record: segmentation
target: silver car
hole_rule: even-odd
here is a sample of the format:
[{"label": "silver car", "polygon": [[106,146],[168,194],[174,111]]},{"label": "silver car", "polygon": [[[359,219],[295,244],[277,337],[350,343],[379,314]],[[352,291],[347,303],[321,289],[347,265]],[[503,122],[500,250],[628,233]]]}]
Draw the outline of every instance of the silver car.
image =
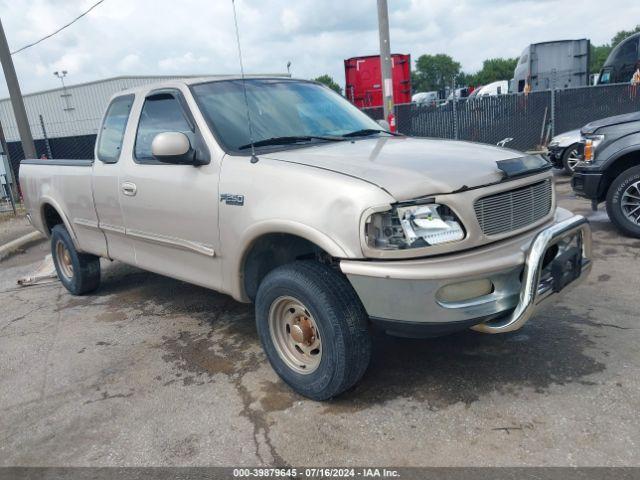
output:
[{"label": "silver car", "polygon": [[551,162],[556,168],[563,169],[567,175],[573,175],[576,166],[580,160],[579,145],[581,137],[580,133],[580,129],[569,131],[553,137],[548,147],[548,157]]}]

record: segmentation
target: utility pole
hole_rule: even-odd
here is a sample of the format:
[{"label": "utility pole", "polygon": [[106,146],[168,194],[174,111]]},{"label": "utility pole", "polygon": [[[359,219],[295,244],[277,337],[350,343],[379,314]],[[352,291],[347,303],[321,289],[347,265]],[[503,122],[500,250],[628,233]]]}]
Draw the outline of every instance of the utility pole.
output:
[{"label": "utility pole", "polygon": [[0,155],[4,163],[5,179],[11,198],[12,203],[19,200],[16,190],[16,184],[12,167],[11,160],[9,156],[9,151],[7,143],[5,137],[3,128],[0,122]]},{"label": "utility pole", "polygon": [[389,118],[389,114],[394,112],[393,93],[392,66],[390,47],[390,39],[387,0],[377,0],[379,29],[380,53],[383,102],[384,119],[387,120]]},{"label": "utility pole", "polygon": [[25,158],[36,158],[36,151],[29,125],[18,81],[8,45],[1,21],[0,22],[0,60],[4,73],[20,137]]}]

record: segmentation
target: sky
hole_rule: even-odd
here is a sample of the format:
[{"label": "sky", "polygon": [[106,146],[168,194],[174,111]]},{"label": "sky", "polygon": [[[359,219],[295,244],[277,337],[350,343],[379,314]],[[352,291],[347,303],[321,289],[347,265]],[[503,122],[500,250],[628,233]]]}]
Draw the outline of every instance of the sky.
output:
[{"label": "sky", "polygon": [[[68,70],[67,85],[123,75],[238,74],[239,66],[231,0],[106,0],[89,14],[56,36],[13,57],[23,94],[58,87],[60,82],[52,73],[57,70]],[[495,57],[517,57],[529,43],[570,38],[589,38],[595,44],[607,43],[617,31],[630,29],[640,22],[640,2],[628,0],[465,0],[389,0],[391,46],[394,53],[410,53],[413,61],[421,54],[447,53],[461,63],[464,71],[473,72],[481,68],[483,59]],[[290,60],[293,77],[312,78],[327,73],[344,86],[344,58],[376,54],[379,48],[376,0],[236,0],[245,73],[284,73]],[[97,0],[0,0],[0,16],[12,51],[45,36],[71,20],[92,5]],[[0,77],[0,99],[8,96],[4,79]]]}]

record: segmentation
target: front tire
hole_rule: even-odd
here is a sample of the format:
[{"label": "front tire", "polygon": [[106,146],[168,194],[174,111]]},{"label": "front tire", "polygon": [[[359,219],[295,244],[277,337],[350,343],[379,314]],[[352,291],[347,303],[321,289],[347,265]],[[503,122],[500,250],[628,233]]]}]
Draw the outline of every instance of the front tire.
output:
[{"label": "front tire", "polygon": [[355,385],[367,369],[371,354],[371,342],[366,311],[346,277],[327,266],[313,261],[300,261],[279,267],[270,272],[261,283],[258,290],[255,307],[257,329],[263,348],[274,370],[291,388],[302,395],[315,400],[325,400],[338,395]]},{"label": "front tire", "polygon": [[99,257],[89,254],[81,253],[77,251],[67,230],[63,225],[57,225],[53,227],[51,235],[51,247],[52,255],[57,274],[59,279],[65,288],[73,295],[81,295],[88,293],[97,289],[100,283],[100,261]]},{"label": "front tire", "polygon": [[571,176],[575,173],[575,168],[578,163],[580,159],[578,151],[578,144],[573,144],[565,149],[562,157],[562,161],[563,169],[565,174]]},{"label": "front tire", "polygon": [[640,165],[624,171],[616,177],[610,186],[607,194],[606,205],[608,216],[617,228],[625,234],[633,237],[640,238]]}]

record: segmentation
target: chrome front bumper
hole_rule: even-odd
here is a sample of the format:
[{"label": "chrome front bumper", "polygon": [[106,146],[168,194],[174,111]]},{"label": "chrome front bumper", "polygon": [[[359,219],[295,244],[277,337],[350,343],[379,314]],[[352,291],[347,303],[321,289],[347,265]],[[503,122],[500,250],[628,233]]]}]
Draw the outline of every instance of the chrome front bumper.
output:
[{"label": "chrome front bumper", "polygon": [[[591,232],[587,219],[559,208],[554,222],[536,234],[524,235],[468,252],[411,261],[377,261],[369,262],[345,260],[339,264],[356,291],[371,318],[392,327],[388,331],[419,327],[441,331],[453,331],[472,326],[475,330],[487,333],[501,333],[517,330],[531,317],[537,306],[566,287],[574,286],[587,276],[591,268]],[[443,287],[480,279],[489,279],[495,287],[490,294],[458,302],[445,302],[438,296]],[[565,262],[577,264],[577,250],[580,249],[579,264],[571,271],[557,275],[561,280],[554,280],[552,273],[564,272],[563,266]]]}]

